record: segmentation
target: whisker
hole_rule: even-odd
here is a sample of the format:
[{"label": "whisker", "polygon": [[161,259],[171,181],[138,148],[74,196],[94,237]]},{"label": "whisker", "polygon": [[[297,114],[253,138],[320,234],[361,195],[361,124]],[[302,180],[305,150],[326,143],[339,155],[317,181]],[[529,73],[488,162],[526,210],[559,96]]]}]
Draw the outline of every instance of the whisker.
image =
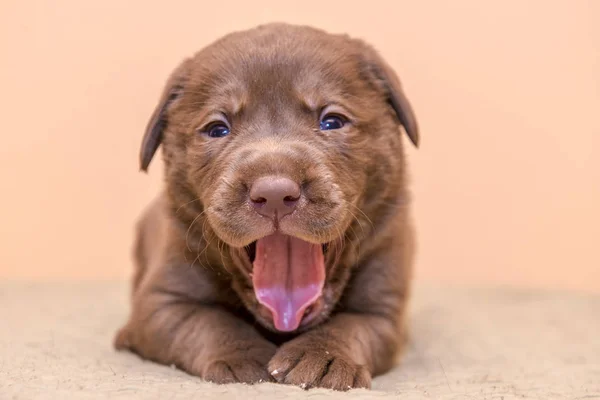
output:
[{"label": "whisker", "polygon": [[[200,258],[202,253],[200,251],[200,247],[204,239],[200,238],[198,240],[197,250],[196,251],[197,255],[196,257],[190,266],[191,269],[192,268],[197,260],[202,268],[206,268],[204,264],[202,262]],[[202,250],[204,251],[206,248],[206,247]]]},{"label": "whisker", "polygon": [[221,259],[221,263],[223,267],[224,264],[223,255],[222,256],[221,245],[221,239],[218,237],[216,237],[215,240],[216,240],[217,250]]},{"label": "whisker", "polygon": [[352,211],[348,210],[348,211],[351,215],[353,217],[349,226],[349,227],[352,231],[355,237],[355,239],[357,243],[357,251],[356,256],[358,257],[360,253],[360,245],[361,241],[360,238],[352,226],[352,223],[355,221],[361,228],[363,235],[362,237],[365,237],[366,235],[364,228],[359,219]]},{"label": "whisker", "polygon": [[[197,255],[193,262],[191,263],[190,268],[194,268],[193,267],[197,260],[202,268],[206,268],[202,262],[200,258],[202,253],[207,250],[207,243],[205,242],[204,235],[204,231],[202,237],[198,239],[198,242],[196,251]],[[204,249],[200,253],[200,247],[204,241],[205,245]],[[204,224],[206,223],[206,219],[204,219],[203,222],[202,227],[202,231],[204,228]],[[210,266],[210,264],[207,258],[207,262]]]},{"label": "whisker", "polygon": [[340,228],[336,228],[336,230],[338,237],[333,243],[334,247],[333,252],[334,250],[334,256],[333,261],[334,265],[336,265],[340,262],[342,255],[344,247],[344,236]]},{"label": "whisker", "polygon": [[[220,254],[221,260],[222,265],[223,269],[227,270],[227,268],[225,268],[225,261],[223,256],[224,248],[224,247],[226,243],[221,240],[218,237],[217,239],[218,249]],[[223,250],[221,247],[221,242],[223,245]]]},{"label": "whisker", "polygon": [[367,220],[371,226],[372,227],[374,228],[374,225],[370,218],[358,207],[350,202],[344,200],[345,204],[350,206],[353,207],[363,215]]},{"label": "whisker", "polygon": [[186,232],[186,239],[185,239],[187,248],[191,253],[192,251],[191,247],[190,249],[188,238],[189,240],[189,234],[191,229],[194,224],[206,211],[206,209],[197,215],[191,223]]},{"label": "whisker", "polygon": [[[205,254],[205,258],[207,263],[211,269],[212,270],[214,270],[208,258],[208,249],[211,243],[213,238],[207,239],[206,234],[206,227],[207,219],[204,219],[204,220],[202,224],[202,237],[198,244],[198,252],[200,245],[201,241],[202,240],[205,244],[204,249],[199,253],[198,258],[199,258],[204,254]],[[216,236],[213,231],[212,233],[211,231],[211,236]]]},{"label": "whisker", "polygon": [[[352,233],[354,236],[354,240],[356,243],[356,258],[357,256],[357,259],[360,254],[360,247],[361,241],[356,232],[352,226],[352,223],[349,227],[352,232]],[[360,225],[360,221],[356,220],[359,225]]]},{"label": "whisker", "polygon": [[[199,261],[199,257],[198,254],[190,265],[189,269],[193,269],[194,265],[197,260]],[[203,269],[204,267],[204,266],[200,261],[200,265]]]},{"label": "whisker", "polygon": [[196,198],[196,199],[190,201],[183,204],[176,210],[175,214],[177,214],[181,209],[182,208],[190,204],[201,200],[200,198]]}]

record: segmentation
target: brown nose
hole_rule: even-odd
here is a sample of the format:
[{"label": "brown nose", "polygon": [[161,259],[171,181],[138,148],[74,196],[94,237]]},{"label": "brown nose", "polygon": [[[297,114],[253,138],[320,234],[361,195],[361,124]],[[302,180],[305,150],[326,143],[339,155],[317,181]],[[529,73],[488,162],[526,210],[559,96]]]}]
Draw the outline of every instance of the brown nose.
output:
[{"label": "brown nose", "polygon": [[280,218],[293,212],[300,198],[300,188],[297,183],[288,178],[275,176],[260,178],[253,183],[250,190],[250,201],[257,213],[270,218]]}]

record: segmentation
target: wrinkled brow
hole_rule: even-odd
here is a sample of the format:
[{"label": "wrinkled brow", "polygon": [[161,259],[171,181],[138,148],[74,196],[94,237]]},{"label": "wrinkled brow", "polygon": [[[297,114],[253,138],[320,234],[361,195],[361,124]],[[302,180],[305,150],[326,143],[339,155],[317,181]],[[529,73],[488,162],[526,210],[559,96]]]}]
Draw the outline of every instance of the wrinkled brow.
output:
[{"label": "wrinkled brow", "polygon": [[230,117],[240,114],[246,108],[249,99],[248,86],[240,79],[231,78],[229,79],[213,79],[212,85],[205,82],[195,85],[186,90],[188,97],[188,105],[192,107],[201,107],[207,111],[221,112]]}]

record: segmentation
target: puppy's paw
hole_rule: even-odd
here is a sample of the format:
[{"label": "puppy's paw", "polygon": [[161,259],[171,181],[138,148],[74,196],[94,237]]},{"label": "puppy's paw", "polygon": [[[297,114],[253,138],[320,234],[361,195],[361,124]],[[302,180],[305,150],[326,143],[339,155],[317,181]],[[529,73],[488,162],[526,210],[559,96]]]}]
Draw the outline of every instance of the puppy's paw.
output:
[{"label": "puppy's paw", "polygon": [[344,391],[353,388],[370,388],[371,382],[371,374],[365,366],[358,365],[341,350],[326,343],[315,343],[311,340],[305,340],[299,338],[281,347],[269,363],[268,369],[272,376],[280,383],[293,384],[306,389],[318,387]]},{"label": "puppy's paw", "polygon": [[200,368],[197,372],[199,376],[205,380],[219,384],[236,383],[246,383],[251,384],[265,382],[271,382],[274,380],[267,370],[267,363],[273,356],[276,350],[276,346],[265,341],[250,341],[252,342],[237,343],[226,351],[220,351],[205,359],[199,359],[197,364]]},{"label": "puppy's paw", "polygon": [[268,372],[264,361],[253,359],[249,359],[243,356],[227,356],[209,361],[202,370],[201,376],[204,380],[218,384],[237,383],[246,383],[250,384],[274,381]]},{"label": "puppy's paw", "polygon": [[129,332],[126,326],[119,330],[115,336],[113,341],[113,345],[116,350],[128,350],[131,348],[131,344],[129,338]]}]

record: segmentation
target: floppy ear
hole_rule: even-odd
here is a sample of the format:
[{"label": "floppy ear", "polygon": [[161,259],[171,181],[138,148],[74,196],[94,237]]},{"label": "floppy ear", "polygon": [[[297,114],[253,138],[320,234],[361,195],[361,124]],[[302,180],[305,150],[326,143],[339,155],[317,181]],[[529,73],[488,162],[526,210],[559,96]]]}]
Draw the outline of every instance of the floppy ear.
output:
[{"label": "floppy ear", "polygon": [[379,82],[381,88],[387,97],[388,101],[411,141],[417,148],[419,144],[419,127],[414,112],[410,103],[405,95],[398,77],[394,71],[378,54],[373,48],[366,46],[367,48],[364,54],[366,54],[368,66]]},{"label": "floppy ear", "polygon": [[168,123],[167,116],[167,112],[172,103],[182,94],[184,86],[184,82],[189,66],[189,60],[186,60],[178,66],[167,81],[159,102],[154,111],[146,127],[140,150],[139,156],[140,170],[146,172],[151,161],[162,141],[163,137],[163,133]]}]

